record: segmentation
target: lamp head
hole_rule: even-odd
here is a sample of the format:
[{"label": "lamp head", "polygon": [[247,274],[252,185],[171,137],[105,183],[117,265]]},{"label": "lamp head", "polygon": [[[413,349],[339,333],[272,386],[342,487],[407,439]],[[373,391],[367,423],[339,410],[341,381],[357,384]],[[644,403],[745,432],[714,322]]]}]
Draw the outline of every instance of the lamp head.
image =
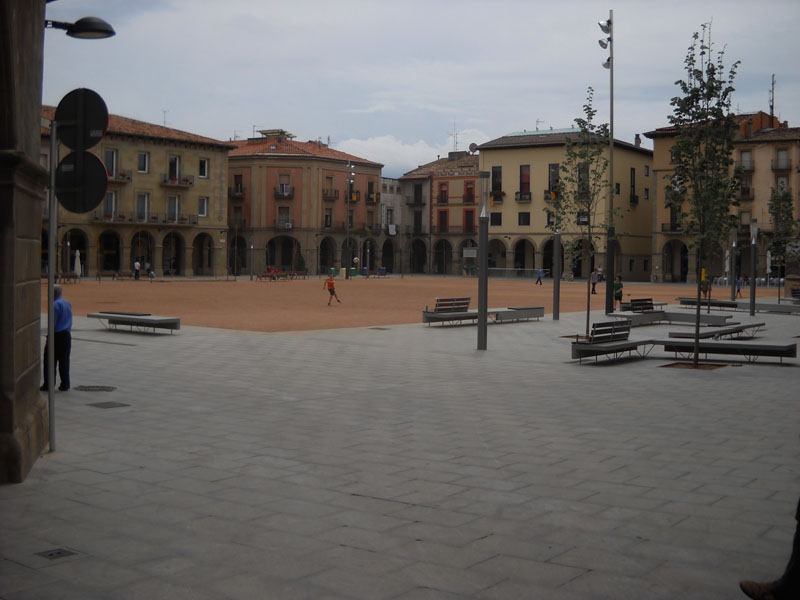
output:
[{"label": "lamp head", "polygon": [[603,33],[608,34],[612,31],[611,30],[612,24],[610,20],[604,20],[606,21],[602,21],[598,22],[598,25]]},{"label": "lamp head", "polygon": [[609,38],[605,39],[602,39],[598,40],[598,43],[601,48],[606,49],[607,49],[611,39]]},{"label": "lamp head", "polygon": [[603,64],[602,62],[602,67],[606,69],[610,69],[612,64],[611,57],[609,57]]},{"label": "lamp head", "polygon": [[95,17],[84,17],[73,23],[45,20],[45,28],[55,28],[65,30],[68,36],[81,39],[102,39],[114,36],[115,32],[112,26],[102,19]]}]

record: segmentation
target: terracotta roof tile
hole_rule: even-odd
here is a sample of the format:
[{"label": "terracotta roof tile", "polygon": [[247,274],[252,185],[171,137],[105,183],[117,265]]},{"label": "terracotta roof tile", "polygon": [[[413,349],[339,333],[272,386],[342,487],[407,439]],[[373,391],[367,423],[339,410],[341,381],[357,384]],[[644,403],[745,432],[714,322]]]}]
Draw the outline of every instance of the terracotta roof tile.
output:
[{"label": "terracotta roof tile", "polygon": [[265,137],[245,140],[237,140],[230,142],[234,147],[229,154],[229,158],[264,155],[287,155],[299,157],[320,158],[355,162],[364,165],[370,165],[383,168],[383,164],[372,161],[331,148],[325,144],[314,141],[302,142],[284,137]]},{"label": "terracotta roof tile", "polygon": [[448,157],[439,159],[420,166],[413,170],[406,173],[399,178],[402,179],[409,179],[426,177],[432,174],[437,177],[452,176],[468,176],[472,175],[477,176],[479,173],[479,159],[478,155],[465,155],[452,160]]},{"label": "terracotta roof tile", "polygon": [[[231,144],[214,139],[190,133],[113,114],[109,114],[109,125],[107,133],[116,135],[141,137],[169,141],[200,144],[216,146],[222,149],[235,147]],[[52,106],[42,106],[42,116],[49,120],[54,118],[56,109]],[[42,127],[42,135],[49,135],[49,128]]]}]

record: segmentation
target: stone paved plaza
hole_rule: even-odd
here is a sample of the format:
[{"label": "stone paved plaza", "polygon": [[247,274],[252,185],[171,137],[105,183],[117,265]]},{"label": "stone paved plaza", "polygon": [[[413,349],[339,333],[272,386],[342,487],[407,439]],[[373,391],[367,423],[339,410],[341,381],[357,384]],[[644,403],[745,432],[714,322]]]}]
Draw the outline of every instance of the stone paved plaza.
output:
[{"label": "stone paved plaza", "polygon": [[[56,394],[56,452],[41,457],[24,484],[0,486],[0,597],[4,599],[445,599],[739,599],[738,580],[777,577],[789,556],[800,477],[798,389],[800,361],[725,362],[725,368],[703,371],[663,368],[674,360],[656,348],[647,360],[572,362],[567,336],[582,331],[584,314],[573,313],[526,323],[489,325],[487,352],[476,351],[476,328],[411,325],[289,333],[255,333],[187,327],[172,335],[105,331],[97,321],[75,317],[71,392]],[[800,335],[800,317],[757,314],[768,325],[760,340],[790,342]],[[664,337],[679,325],[635,328],[632,337]],[[58,548],[73,553],[56,559],[39,555]],[[114,386],[114,391],[80,391],[76,386]]]}]

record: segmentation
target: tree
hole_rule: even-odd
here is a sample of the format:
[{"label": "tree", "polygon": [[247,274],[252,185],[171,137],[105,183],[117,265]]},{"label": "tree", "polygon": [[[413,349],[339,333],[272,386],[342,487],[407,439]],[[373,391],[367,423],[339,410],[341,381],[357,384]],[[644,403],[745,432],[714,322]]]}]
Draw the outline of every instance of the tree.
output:
[{"label": "tree", "polygon": [[[555,218],[547,221],[549,228],[554,231],[566,228],[571,230],[574,222],[579,235],[572,241],[581,241],[579,247],[571,246],[569,256],[574,260],[590,261],[594,254],[595,242],[599,242],[607,230],[606,214],[598,214],[601,201],[608,197],[609,182],[606,177],[608,166],[608,160],[605,155],[610,137],[608,124],[594,124],[597,110],[593,106],[593,88],[589,87],[583,110],[585,117],[574,120],[578,130],[574,140],[567,137],[565,148],[565,159],[560,166],[560,174],[555,196],[546,210],[554,213]],[[590,278],[587,278],[586,297],[586,336],[590,331],[591,285]]]},{"label": "tree", "polygon": [[733,169],[733,144],[737,129],[737,123],[731,111],[733,84],[739,62],[735,62],[727,72],[723,63],[724,51],[715,53],[711,38],[710,25],[702,26],[702,34],[695,33],[684,62],[688,78],[675,82],[682,94],[672,99],[673,113],[668,119],[678,132],[671,150],[672,174],[666,176],[670,181],[666,188],[666,207],[678,209],[682,229],[694,238],[690,245],[697,251],[697,294],[694,353],[694,367],[699,364],[699,338],[701,283],[700,273],[705,259],[724,241],[731,228],[738,226],[738,217],[731,212],[731,207],[739,204],[735,197],[740,184],[740,173]]},{"label": "tree", "polygon": [[785,188],[781,189],[772,188],[768,206],[769,212],[773,227],[770,242],[770,249],[775,263],[779,269],[786,266],[787,262],[796,261],[800,256],[798,252],[798,237],[800,237],[800,221],[796,221],[793,216],[793,199],[789,190]]}]

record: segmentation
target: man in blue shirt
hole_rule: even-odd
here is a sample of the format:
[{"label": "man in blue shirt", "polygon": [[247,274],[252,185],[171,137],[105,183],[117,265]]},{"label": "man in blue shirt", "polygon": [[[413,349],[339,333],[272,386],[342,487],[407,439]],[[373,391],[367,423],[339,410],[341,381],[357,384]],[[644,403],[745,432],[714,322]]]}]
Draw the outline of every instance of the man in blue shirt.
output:
[{"label": "man in blue shirt", "polygon": [[[70,389],[69,367],[71,348],[71,337],[72,315],[71,305],[62,296],[62,289],[61,285],[54,285],[54,359],[60,378],[61,384],[58,389],[65,392]],[[39,390],[48,391],[48,376],[49,372],[47,359],[49,338],[45,344],[44,357],[44,383]]]}]

